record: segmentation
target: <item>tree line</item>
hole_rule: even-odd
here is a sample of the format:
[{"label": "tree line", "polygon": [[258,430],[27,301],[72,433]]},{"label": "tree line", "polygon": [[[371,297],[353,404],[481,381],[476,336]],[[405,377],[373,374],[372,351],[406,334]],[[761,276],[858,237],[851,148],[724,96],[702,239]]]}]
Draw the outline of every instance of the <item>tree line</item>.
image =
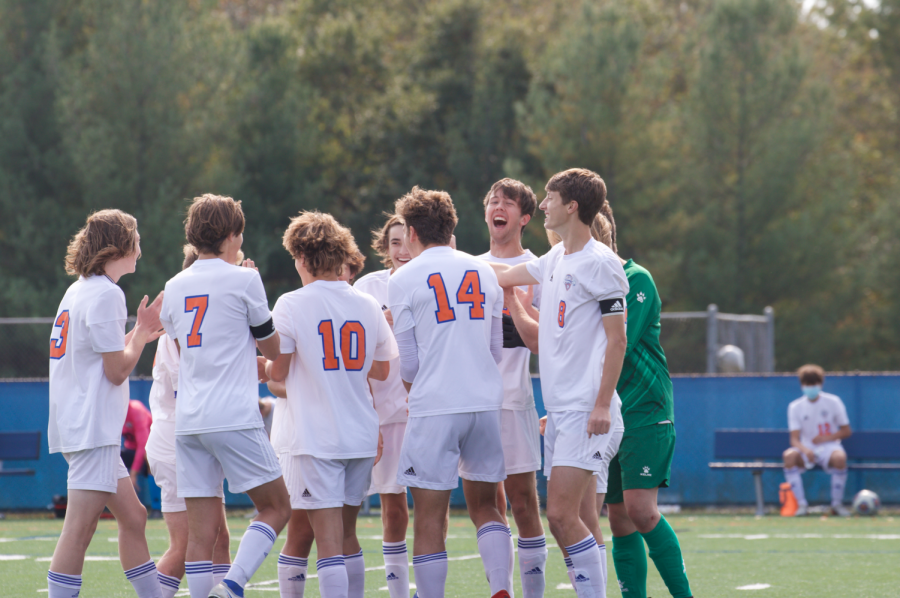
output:
[{"label": "tree line", "polygon": [[[574,165],[595,170],[606,180],[617,223],[619,253],[646,266],[655,276],[666,310],[701,310],[715,302],[723,312],[760,313],[767,304],[776,308],[777,369],[787,371],[811,360],[833,370],[897,370],[900,324],[898,173],[900,169],[900,1],[818,0],[811,6],[789,0],[315,0],[0,0],[0,316],[51,316],[69,281],[62,267],[67,242],[94,209],[118,207],[138,217],[143,253],[136,275],[121,280],[132,310],[142,294],[155,294],[180,267],[186,200],[206,191],[241,199],[248,219],[244,250],[258,264],[271,299],[298,285],[291,261],[279,242],[289,216],[303,209],[327,210],[352,229],[362,248],[392,202],[414,185],[449,191],[459,211],[458,246],[476,254],[489,248],[481,201],[492,182],[509,175],[529,183],[540,196],[550,174]],[[540,213],[525,231],[524,244],[540,255],[548,249]],[[367,271],[380,267],[370,252]]]}]

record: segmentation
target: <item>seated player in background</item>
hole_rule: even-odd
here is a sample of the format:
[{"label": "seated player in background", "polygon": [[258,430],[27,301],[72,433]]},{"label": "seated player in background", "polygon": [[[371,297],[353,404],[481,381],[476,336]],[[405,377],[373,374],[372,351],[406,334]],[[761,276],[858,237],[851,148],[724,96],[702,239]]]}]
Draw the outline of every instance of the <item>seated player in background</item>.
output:
[{"label": "seated player in background", "polygon": [[[200,254],[196,262],[167,282],[161,320],[167,332],[176,342],[180,352],[178,395],[176,403],[176,459],[178,496],[186,499],[189,533],[185,564],[191,598],[243,596],[243,588],[271,550],[279,532],[290,518],[290,501],[274,451],[266,435],[258,406],[258,379],[257,346],[266,358],[277,358],[280,344],[259,273],[253,268],[234,265],[243,240],[244,218],[240,203],[230,198],[208,194],[194,199],[185,222],[186,239]],[[212,560],[221,517],[219,487],[224,474],[233,493],[247,492],[260,514],[243,536],[232,565],[222,582],[213,587]]]},{"label": "seated player in background", "polygon": [[[547,550],[537,493],[535,472],[541,467],[539,420],[535,405],[530,370],[530,351],[524,346],[503,349],[499,367],[503,381],[504,397],[501,412],[501,437],[505,462],[506,480],[498,486],[497,506],[505,520],[507,496],[518,528],[518,549],[520,565],[520,577],[525,598],[541,597],[544,593]],[[490,236],[490,251],[480,257],[489,262],[514,265],[534,260],[536,256],[522,247],[521,240],[524,229],[533,216],[537,204],[535,195],[531,188],[518,181],[506,178],[494,183],[484,199],[485,218]],[[540,304],[540,285],[534,285],[529,295],[526,288],[520,289],[537,308]],[[510,318],[508,310],[504,308],[504,318]]]},{"label": "seated player in background", "polygon": [[311,524],[317,545],[317,570],[322,598],[363,597],[365,564],[356,534],[356,518],[371,482],[371,473],[378,446],[378,418],[369,395],[367,378],[387,379],[390,360],[397,356],[396,344],[377,301],[338,279],[347,260],[359,253],[350,231],[337,223],[331,215],[305,211],[292,220],[284,236],[284,245],[293,258],[304,287],[280,297],[274,309],[275,324],[281,336],[281,355],[266,364],[266,375],[275,382],[285,381],[287,400],[286,416],[294,428],[289,451],[281,454],[293,510],[286,543],[279,558],[279,584],[283,596],[301,596],[304,588],[307,564],[293,538],[294,525]]},{"label": "seated player in background", "polygon": [[484,261],[449,247],[458,218],[449,194],[439,191],[427,191],[417,187],[396,202],[396,212],[403,220],[406,246],[413,259],[391,276],[388,285],[388,305],[392,313],[394,332],[400,351],[401,377],[409,393],[409,419],[399,458],[397,485],[410,487],[415,505],[413,561],[418,597],[443,598],[449,568],[443,532],[451,491],[462,477],[467,509],[477,529],[478,546],[493,597],[510,596],[513,558],[509,532],[496,506],[497,483],[506,479],[499,415],[503,399],[502,377],[497,367],[502,351],[502,294],[493,272]]},{"label": "seated player in background", "polygon": [[[383,529],[383,554],[385,566],[385,575],[390,598],[409,598],[409,569],[406,536],[409,519],[406,487],[397,483],[398,461],[408,418],[407,393],[400,377],[398,357],[391,360],[389,377],[384,381],[370,380],[375,409],[379,417],[379,430],[382,447],[381,459],[375,464],[372,473],[372,483],[367,494],[379,494]],[[389,215],[384,225],[373,233],[372,247],[381,258],[385,268],[367,275],[355,283],[354,288],[373,297],[378,303],[388,322],[392,322],[388,305],[388,284],[392,275],[411,259],[403,239],[403,221],[398,215]]]},{"label": "seated player in background", "polygon": [[138,481],[138,475],[147,475],[146,460],[146,446],[152,423],[152,414],[139,400],[130,400],[122,433],[123,446],[121,450],[121,456],[124,464],[129,471],[131,479],[136,491],[140,490],[140,485]]},{"label": "seated player in background", "polygon": [[[542,283],[543,317],[539,321],[539,354],[544,400],[548,415],[545,437],[545,474],[549,476],[547,514],[552,533],[562,549],[578,597],[606,596],[605,546],[599,546],[591,531],[592,521],[585,521],[581,515],[584,495],[595,486],[594,474],[605,472],[619,445],[622,433],[621,402],[615,390],[627,344],[625,325],[625,300],[629,284],[616,254],[592,238],[590,227],[606,198],[606,185],[597,174],[585,169],[572,169],[555,174],[546,185],[547,196],[539,206],[546,213],[545,227],[558,233],[563,241],[538,260],[515,266],[494,265],[503,288]],[[595,508],[587,519],[597,518]]]},{"label": "seated player in background", "polygon": [[[188,522],[185,499],[177,497],[176,464],[176,443],[175,428],[179,362],[178,348],[172,338],[163,333],[158,342],[152,370],[153,381],[149,396],[149,401],[153,420],[146,446],[147,460],[155,482],[161,489],[161,510],[168,530],[169,547],[157,563],[158,575],[163,598],[172,598],[178,590],[185,571],[185,556],[188,539]],[[223,488],[220,480],[217,494],[222,500],[221,513],[212,561],[214,584],[220,583],[230,567],[230,537],[227,525]],[[191,245],[184,245],[183,269],[190,267],[199,256]]]},{"label": "seated player in background", "polygon": [[818,465],[831,475],[831,506],[833,513],[842,516],[849,516],[850,512],[842,503],[847,477],[847,455],[842,446],[841,440],[850,437],[852,433],[844,404],[838,396],[823,392],[824,370],[817,365],[807,364],[797,370],[803,396],[791,402],[788,409],[788,420],[791,448],[786,449],[783,454],[785,478],[797,500],[798,506],[795,517],[808,514],[808,506],[801,477],[803,472]]},{"label": "seated player in background", "polygon": [[79,277],[67,290],[58,308],[50,340],[48,444],[50,453],[62,453],[68,463],[68,505],[63,527],[47,573],[49,598],[69,598],[80,593],[85,554],[104,508],[108,507],[117,522],[119,559],[139,598],[161,597],[155,564],[150,557],[145,534],[147,511],[137,498],[132,481],[120,455],[121,434],[129,402],[128,378],[147,343],[159,337],[161,296],[148,306],[146,295],[138,306],[136,326],[126,335],[127,308],[124,294],[117,284],[122,275],[133,273],[141,252],[136,218],[119,210],[103,210],[91,214],[69,244],[65,261],[66,273]]}]

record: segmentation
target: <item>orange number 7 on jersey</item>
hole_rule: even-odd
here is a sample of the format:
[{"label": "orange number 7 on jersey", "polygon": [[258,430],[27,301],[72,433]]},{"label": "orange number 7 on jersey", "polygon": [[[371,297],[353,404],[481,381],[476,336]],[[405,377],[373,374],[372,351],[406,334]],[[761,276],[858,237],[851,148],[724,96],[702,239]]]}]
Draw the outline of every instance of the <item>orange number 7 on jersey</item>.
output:
[{"label": "orange number 7 on jersey", "polygon": [[202,346],[202,334],[200,331],[208,306],[209,295],[200,295],[198,296],[190,296],[185,298],[185,313],[195,312],[190,332],[187,337],[187,348],[193,348]]}]

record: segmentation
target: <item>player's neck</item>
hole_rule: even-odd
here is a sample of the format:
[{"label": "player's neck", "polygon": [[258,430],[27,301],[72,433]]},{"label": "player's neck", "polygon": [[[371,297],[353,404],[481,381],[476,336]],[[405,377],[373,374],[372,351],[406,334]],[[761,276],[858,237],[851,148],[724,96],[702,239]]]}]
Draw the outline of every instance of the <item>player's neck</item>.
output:
[{"label": "player's neck", "polygon": [[572,254],[581,251],[589,243],[592,238],[590,228],[579,221],[570,224],[563,229],[555,231],[560,235],[565,249],[565,254]]},{"label": "player's neck", "polygon": [[490,243],[490,254],[495,257],[500,258],[512,258],[517,257],[525,253],[525,251],[521,244],[521,236],[515,236],[515,237],[504,242],[497,241],[492,236]]},{"label": "player's neck", "polygon": [[306,272],[300,273],[302,285],[305,287],[317,281],[336,282],[339,280],[337,273],[332,272],[322,275],[315,276]]}]

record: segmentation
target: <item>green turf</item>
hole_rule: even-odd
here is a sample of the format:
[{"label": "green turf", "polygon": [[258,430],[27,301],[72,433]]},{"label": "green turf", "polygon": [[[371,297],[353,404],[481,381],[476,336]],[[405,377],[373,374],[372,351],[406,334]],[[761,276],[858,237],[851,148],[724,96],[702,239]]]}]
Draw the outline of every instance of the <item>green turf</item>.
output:
[{"label": "green turf", "polygon": [[[809,598],[853,596],[859,598],[897,596],[900,527],[893,516],[842,519],[812,517],[794,520],[772,516],[759,520],[747,515],[672,515],[668,518],[680,537],[693,591],[702,598],[737,596]],[[0,593],[4,596],[40,596],[46,587],[45,577],[62,521],[49,519],[0,520]],[[454,517],[451,521],[447,550],[451,560],[447,597],[487,596],[489,592],[477,551],[474,528],[465,517]],[[135,596],[116,560],[85,562],[83,596],[93,598]],[[383,565],[380,549],[380,521],[375,518],[361,518],[359,532],[368,568]],[[89,556],[117,557],[115,522],[102,520],[88,552]],[[572,590],[557,589],[557,585],[568,582],[559,549],[550,547],[546,596],[575,596]],[[160,556],[167,546],[163,520],[149,520],[147,533],[152,555]],[[367,573],[367,596],[388,597],[382,569]],[[253,579],[254,583],[276,580],[276,559],[273,552]],[[648,588],[650,597],[663,598],[668,594],[651,561]],[[277,582],[248,588],[247,597],[277,596]],[[242,518],[229,519],[234,551],[248,521]],[[619,596],[611,555],[609,597]],[[306,597],[319,598],[317,581],[313,579],[307,583]],[[735,588],[754,584],[770,584],[769,588],[756,591],[742,591]],[[25,557],[11,560],[9,554]],[[516,573],[517,595],[521,595]],[[282,546],[283,535],[275,546]]]}]

